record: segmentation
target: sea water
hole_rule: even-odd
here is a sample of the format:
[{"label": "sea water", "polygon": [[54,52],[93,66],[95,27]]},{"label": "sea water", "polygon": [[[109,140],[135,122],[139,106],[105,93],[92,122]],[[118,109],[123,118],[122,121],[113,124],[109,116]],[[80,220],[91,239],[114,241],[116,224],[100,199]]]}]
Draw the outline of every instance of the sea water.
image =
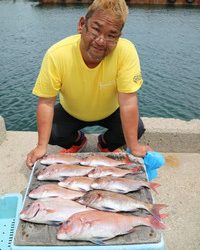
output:
[{"label": "sea water", "polygon": [[[200,8],[196,7],[192,8],[157,6],[144,6],[130,7],[130,13],[126,24],[124,28],[122,36],[131,40],[135,45],[139,54],[144,82],[142,88],[138,91],[140,115],[148,117],[160,117],[177,118],[185,120],[196,119],[200,119]],[[33,96],[31,92],[38,74],[43,56],[45,52],[51,45],[65,37],[76,33],[78,18],[86,12],[86,5],[66,5],[40,6],[35,2],[19,0],[19,1],[2,0],[0,3],[0,115],[4,117],[7,130],[13,130],[36,131],[36,117],[35,113],[37,102],[37,97]]]}]

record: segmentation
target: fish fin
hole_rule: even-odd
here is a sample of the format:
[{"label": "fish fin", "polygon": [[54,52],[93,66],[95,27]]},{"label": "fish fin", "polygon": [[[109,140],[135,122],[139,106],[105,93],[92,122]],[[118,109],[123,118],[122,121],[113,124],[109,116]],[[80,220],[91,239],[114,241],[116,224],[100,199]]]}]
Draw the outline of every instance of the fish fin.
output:
[{"label": "fish fin", "polygon": [[153,182],[149,182],[149,184],[148,184],[150,189],[151,189],[157,193],[158,194],[160,193],[155,189],[160,186],[160,184]]},{"label": "fish fin", "polygon": [[82,204],[81,202],[83,202],[83,201],[82,197],[80,197],[73,199],[73,200]]},{"label": "fish fin", "polygon": [[[120,189],[116,189],[116,192],[122,193],[126,193],[124,190]],[[115,191],[114,190],[114,192],[115,192]]]},{"label": "fish fin", "polygon": [[160,218],[163,219],[167,218],[169,215],[170,214],[160,214]]},{"label": "fish fin", "polygon": [[143,169],[143,167],[141,166],[136,166],[132,168],[131,171],[133,173],[137,173],[142,171]]},{"label": "fish fin", "polygon": [[48,223],[47,224],[51,226],[58,226],[63,222],[59,221],[55,221],[51,220],[53,221],[48,221]]},{"label": "fish fin", "polygon": [[68,177],[63,176],[61,178],[60,176],[57,180],[61,182],[62,182]]},{"label": "fish fin", "polygon": [[90,239],[91,242],[97,245],[104,245],[106,244],[102,241],[106,238],[102,237],[98,237]]},{"label": "fish fin", "polygon": [[166,225],[152,216],[148,216],[148,217],[150,221],[150,226],[154,228],[155,229],[165,229],[166,227]]},{"label": "fish fin", "polygon": [[161,218],[161,214],[159,212],[161,209],[167,207],[167,205],[165,204],[153,204],[151,211],[150,211],[153,217],[159,220],[163,219]]},{"label": "fish fin", "polygon": [[118,212],[114,209],[109,207],[103,206],[102,205],[103,210],[115,212]]},{"label": "fish fin", "polygon": [[124,161],[125,164],[132,164],[134,162],[130,161],[130,160],[128,156],[129,155],[126,155],[123,161]]},{"label": "fish fin", "polygon": [[55,213],[55,210],[51,209],[46,209],[47,213]]}]

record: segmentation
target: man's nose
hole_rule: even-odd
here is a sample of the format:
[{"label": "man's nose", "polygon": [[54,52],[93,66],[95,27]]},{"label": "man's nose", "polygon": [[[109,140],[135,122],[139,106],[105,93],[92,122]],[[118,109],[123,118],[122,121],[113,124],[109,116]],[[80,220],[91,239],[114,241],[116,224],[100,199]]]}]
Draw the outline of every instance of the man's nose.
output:
[{"label": "man's nose", "polygon": [[103,34],[99,35],[96,39],[96,42],[100,45],[105,45],[106,43],[106,39],[104,35]]}]

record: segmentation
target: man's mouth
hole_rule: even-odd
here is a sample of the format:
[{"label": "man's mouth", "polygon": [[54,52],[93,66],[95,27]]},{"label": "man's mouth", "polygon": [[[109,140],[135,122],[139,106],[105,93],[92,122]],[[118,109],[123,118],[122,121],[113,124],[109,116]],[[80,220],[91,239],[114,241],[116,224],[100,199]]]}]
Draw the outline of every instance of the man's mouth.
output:
[{"label": "man's mouth", "polygon": [[92,47],[93,49],[100,52],[104,52],[105,49],[101,47],[93,46]]}]

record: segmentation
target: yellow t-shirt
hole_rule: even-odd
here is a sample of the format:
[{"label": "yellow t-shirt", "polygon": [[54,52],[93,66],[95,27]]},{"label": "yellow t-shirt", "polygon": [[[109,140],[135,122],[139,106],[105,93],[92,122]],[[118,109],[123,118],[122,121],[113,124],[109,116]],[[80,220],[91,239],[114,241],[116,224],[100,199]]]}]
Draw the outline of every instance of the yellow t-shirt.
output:
[{"label": "yellow t-shirt", "polygon": [[59,92],[60,102],[63,108],[71,115],[83,121],[95,121],[105,118],[114,112],[118,107],[118,92],[129,93],[137,91],[141,86],[143,81],[142,80],[139,60],[136,49],[132,43],[126,39],[120,38],[116,47],[108,56],[106,56],[98,66],[94,68],[88,68],[82,58],[80,50],[80,35],[75,35],[64,39],[52,46],[47,52],[44,57],[40,71],[35,85],[33,90],[33,94],[42,97],[55,97]]}]

